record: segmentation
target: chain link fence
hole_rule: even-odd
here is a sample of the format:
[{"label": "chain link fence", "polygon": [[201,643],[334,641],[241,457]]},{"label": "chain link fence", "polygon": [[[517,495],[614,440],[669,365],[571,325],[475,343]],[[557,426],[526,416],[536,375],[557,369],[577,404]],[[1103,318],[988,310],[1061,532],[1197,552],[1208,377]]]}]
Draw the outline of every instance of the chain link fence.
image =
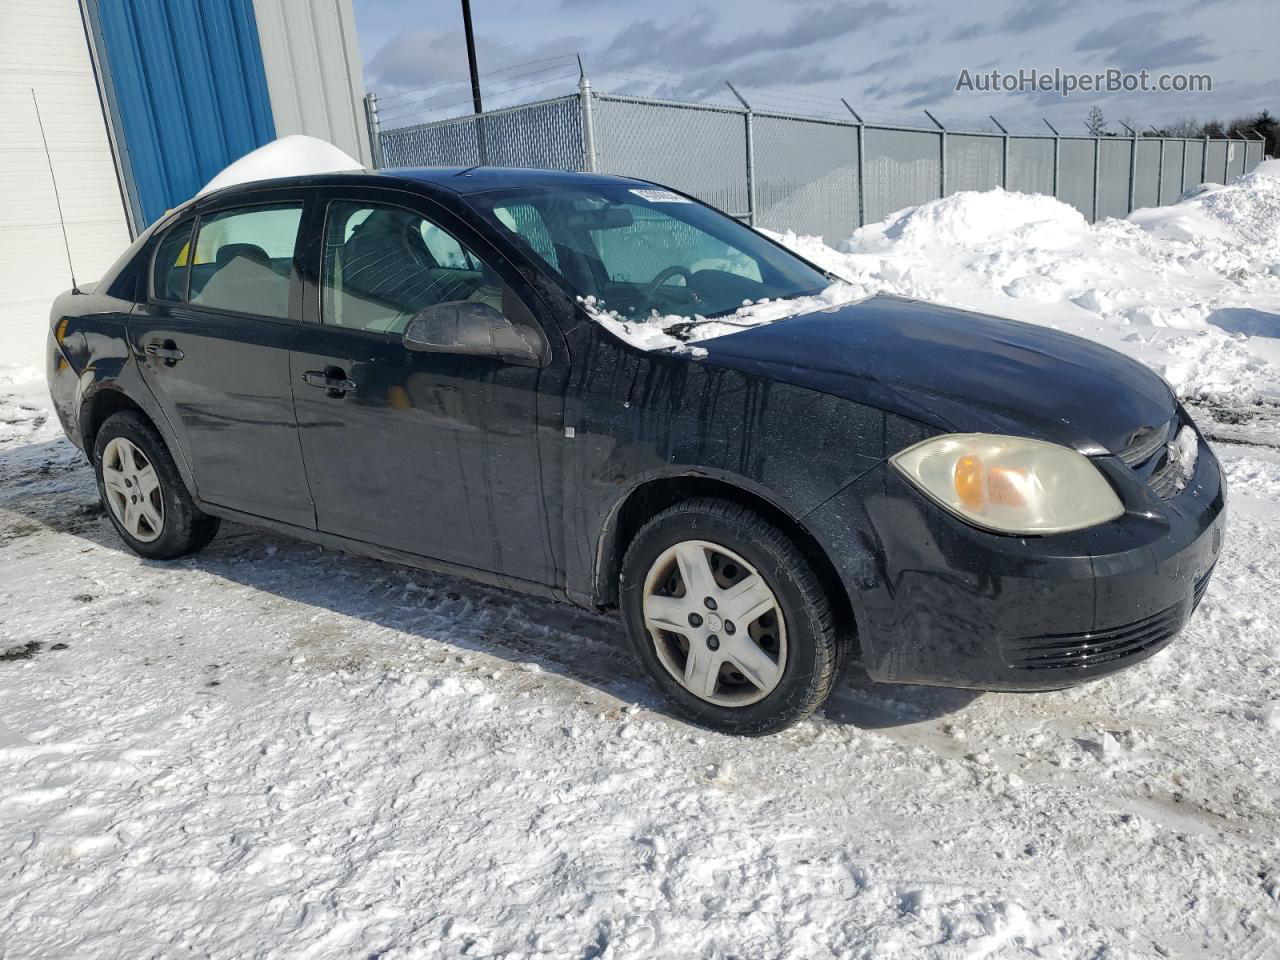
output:
[{"label": "chain link fence", "polygon": [[594,92],[584,78],[579,93],[464,117],[391,129],[379,129],[376,101],[371,94],[366,103],[378,167],[497,165],[609,173],[657,182],[690,194],[756,226],[814,234],[836,242],[898,210],[962,190],[1003,189],[1050,195],[1078,209],[1088,220],[1123,216],[1135,208],[1175,202],[1186,188],[1208,181],[1223,183],[1254,168],[1264,158],[1261,140],[1194,140],[1153,137],[1081,137],[950,130],[865,123],[850,109],[849,121],[755,110],[747,107],[677,102]]}]

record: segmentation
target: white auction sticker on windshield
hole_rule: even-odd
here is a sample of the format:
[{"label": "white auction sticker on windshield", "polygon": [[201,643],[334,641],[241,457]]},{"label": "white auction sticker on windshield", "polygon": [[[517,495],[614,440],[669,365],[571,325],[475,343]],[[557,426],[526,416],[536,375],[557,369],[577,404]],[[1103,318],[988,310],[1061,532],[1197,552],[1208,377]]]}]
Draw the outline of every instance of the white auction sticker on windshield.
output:
[{"label": "white auction sticker on windshield", "polygon": [[659,189],[631,189],[629,192],[650,202],[659,203],[690,203],[690,200],[671,191]]}]

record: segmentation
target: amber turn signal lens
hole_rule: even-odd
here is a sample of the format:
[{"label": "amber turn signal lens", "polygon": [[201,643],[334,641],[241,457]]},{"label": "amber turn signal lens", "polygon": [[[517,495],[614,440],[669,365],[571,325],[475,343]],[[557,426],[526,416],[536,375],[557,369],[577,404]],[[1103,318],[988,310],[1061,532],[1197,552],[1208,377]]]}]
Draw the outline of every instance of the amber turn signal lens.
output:
[{"label": "amber turn signal lens", "polygon": [[971,455],[966,455],[959,458],[955,465],[954,476],[954,485],[958,499],[964,506],[974,510],[980,510],[985,501],[984,480],[983,475],[984,469],[981,459]]}]

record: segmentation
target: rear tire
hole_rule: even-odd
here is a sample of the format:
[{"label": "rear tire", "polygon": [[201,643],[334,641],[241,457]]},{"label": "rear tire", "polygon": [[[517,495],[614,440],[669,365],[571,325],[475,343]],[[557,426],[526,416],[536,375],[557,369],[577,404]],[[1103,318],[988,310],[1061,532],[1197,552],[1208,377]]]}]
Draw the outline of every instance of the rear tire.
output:
[{"label": "rear tire", "polygon": [[132,551],[144,557],[160,560],[172,559],[192,553],[206,546],[218,531],[219,520],[200,511],[193,501],[162,438],[148,419],[137,411],[121,411],[110,416],[98,430],[94,444],[93,461],[100,497],[116,531]]},{"label": "rear tire", "polygon": [[623,619],[638,660],[656,685],[681,715],[699,724],[729,733],[753,736],[777,731],[811,714],[828,697],[838,669],[841,649],[827,595],[808,561],[785,533],[751,510],[730,502],[710,498],[685,501],[657,514],[636,533],[623,559],[619,587]]}]

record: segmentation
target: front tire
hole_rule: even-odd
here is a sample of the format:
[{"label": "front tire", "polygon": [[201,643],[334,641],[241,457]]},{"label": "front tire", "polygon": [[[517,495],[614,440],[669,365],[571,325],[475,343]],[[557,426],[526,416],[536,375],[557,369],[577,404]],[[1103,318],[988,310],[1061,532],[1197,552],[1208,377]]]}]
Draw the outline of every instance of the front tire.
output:
[{"label": "front tire", "polygon": [[734,734],[757,735],[776,731],[811,714],[829,695],[837,671],[840,648],[828,598],[808,561],[785,533],[748,508],[717,499],[695,499],[678,504],[654,516],[634,537],[623,560],[619,589],[624,622],[637,657],[657,687],[683,716],[702,725]]},{"label": "front tire", "polygon": [[94,443],[93,461],[100,497],[116,531],[132,551],[144,557],[162,560],[183,556],[203,548],[217,532],[219,520],[200,511],[193,501],[162,438],[151,423],[137,411],[121,411],[110,416],[98,430]]}]

